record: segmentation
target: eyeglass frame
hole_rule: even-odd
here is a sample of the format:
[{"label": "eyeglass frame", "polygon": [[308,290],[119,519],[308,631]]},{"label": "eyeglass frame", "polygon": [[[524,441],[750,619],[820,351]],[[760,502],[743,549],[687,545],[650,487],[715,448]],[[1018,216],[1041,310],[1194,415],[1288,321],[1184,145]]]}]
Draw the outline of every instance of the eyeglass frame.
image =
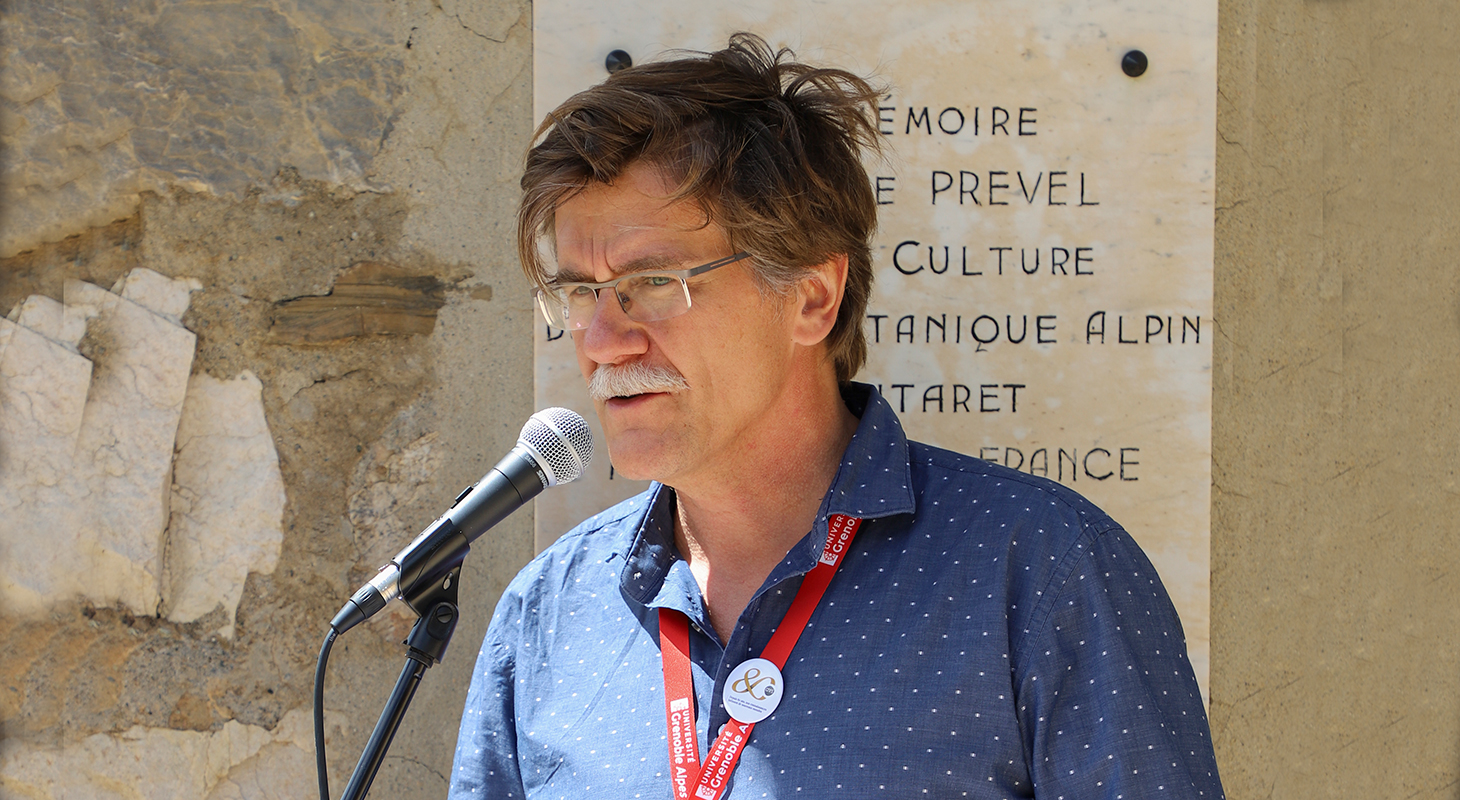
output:
[{"label": "eyeglass frame", "polygon": [[[658,276],[672,277],[679,281],[685,300],[684,310],[672,316],[651,320],[634,320],[638,322],[651,322],[674,318],[688,312],[694,303],[687,283],[688,279],[751,257],[749,251],[744,251],[692,268],[681,270],[651,270],[631,272],[609,281],[596,283],[588,282],[570,282],[550,285],[553,293],[570,288],[590,288],[594,293],[596,303],[600,296],[599,291],[611,287],[622,311],[633,319],[625,305],[625,298],[618,292],[618,284],[624,280]],[[561,326],[554,322],[548,310],[548,304],[551,300],[549,289],[539,288],[534,291],[540,312],[549,326],[562,330],[583,330],[591,323],[591,317],[580,327]]]}]

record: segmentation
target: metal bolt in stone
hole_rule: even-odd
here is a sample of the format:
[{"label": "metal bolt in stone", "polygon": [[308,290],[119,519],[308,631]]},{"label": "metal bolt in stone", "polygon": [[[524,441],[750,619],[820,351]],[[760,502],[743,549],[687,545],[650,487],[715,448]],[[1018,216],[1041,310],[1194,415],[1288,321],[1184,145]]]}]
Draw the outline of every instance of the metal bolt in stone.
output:
[{"label": "metal bolt in stone", "polygon": [[1124,73],[1132,78],[1141,76],[1148,69],[1148,59],[1145,53],[1140,50],[1130,50],[1122,57],[1121,67]]},{"label": "metal bolt in stone", "polygon": [[605,66],[607,71],[612,74],[632,66],[632,58],[629,53],[621,49],[615,49],[608,54],[605,60]]}]

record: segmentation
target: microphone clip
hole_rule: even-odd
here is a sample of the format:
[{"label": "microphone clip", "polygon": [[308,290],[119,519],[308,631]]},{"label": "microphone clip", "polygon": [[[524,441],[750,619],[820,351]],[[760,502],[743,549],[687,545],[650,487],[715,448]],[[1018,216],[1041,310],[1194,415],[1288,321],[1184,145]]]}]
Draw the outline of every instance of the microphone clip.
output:
[{"label": "microphone clip", "polygon": [[432,585],[430,589],[413,600],[407,599],[413,609],[425,609],[404,643],[408,647],[407,658],[419,661],[429,667],[442,661],[459,617],[458,590],[460,566],[449,573],[441,583]]}]

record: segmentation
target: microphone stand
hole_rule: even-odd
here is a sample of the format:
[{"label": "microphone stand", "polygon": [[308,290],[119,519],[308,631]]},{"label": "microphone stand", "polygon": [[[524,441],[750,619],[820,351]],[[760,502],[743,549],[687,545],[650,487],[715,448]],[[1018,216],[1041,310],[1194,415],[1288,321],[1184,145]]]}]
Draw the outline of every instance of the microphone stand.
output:
[{"label": "microphone stand", "polygon": [[340,800],[361,800],[367,794],[426,669],[440,662],[453,634],[459,616],[457,583],[459,579],[460,564],[459,560],[442,581],[429,581],[425,589],[413,595],[402,595],[412,609],[426,609],[415,624],[404,643],[407,647],[406,663]]}]

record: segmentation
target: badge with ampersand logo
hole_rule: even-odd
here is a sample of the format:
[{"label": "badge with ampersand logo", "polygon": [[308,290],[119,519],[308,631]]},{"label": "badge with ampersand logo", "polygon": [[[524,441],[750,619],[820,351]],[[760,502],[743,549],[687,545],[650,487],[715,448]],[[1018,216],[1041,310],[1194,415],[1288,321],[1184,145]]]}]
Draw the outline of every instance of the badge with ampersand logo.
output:
[{"label": "badge with ampersand logo", "polygon": [[781,672],[773,662],[762,658],[754,658],[741,663],[731,673],[723,691],[723,704],[730,716],[741,723],[752,724],[762,721],[775,711],[784,693],[784,680]]}]

